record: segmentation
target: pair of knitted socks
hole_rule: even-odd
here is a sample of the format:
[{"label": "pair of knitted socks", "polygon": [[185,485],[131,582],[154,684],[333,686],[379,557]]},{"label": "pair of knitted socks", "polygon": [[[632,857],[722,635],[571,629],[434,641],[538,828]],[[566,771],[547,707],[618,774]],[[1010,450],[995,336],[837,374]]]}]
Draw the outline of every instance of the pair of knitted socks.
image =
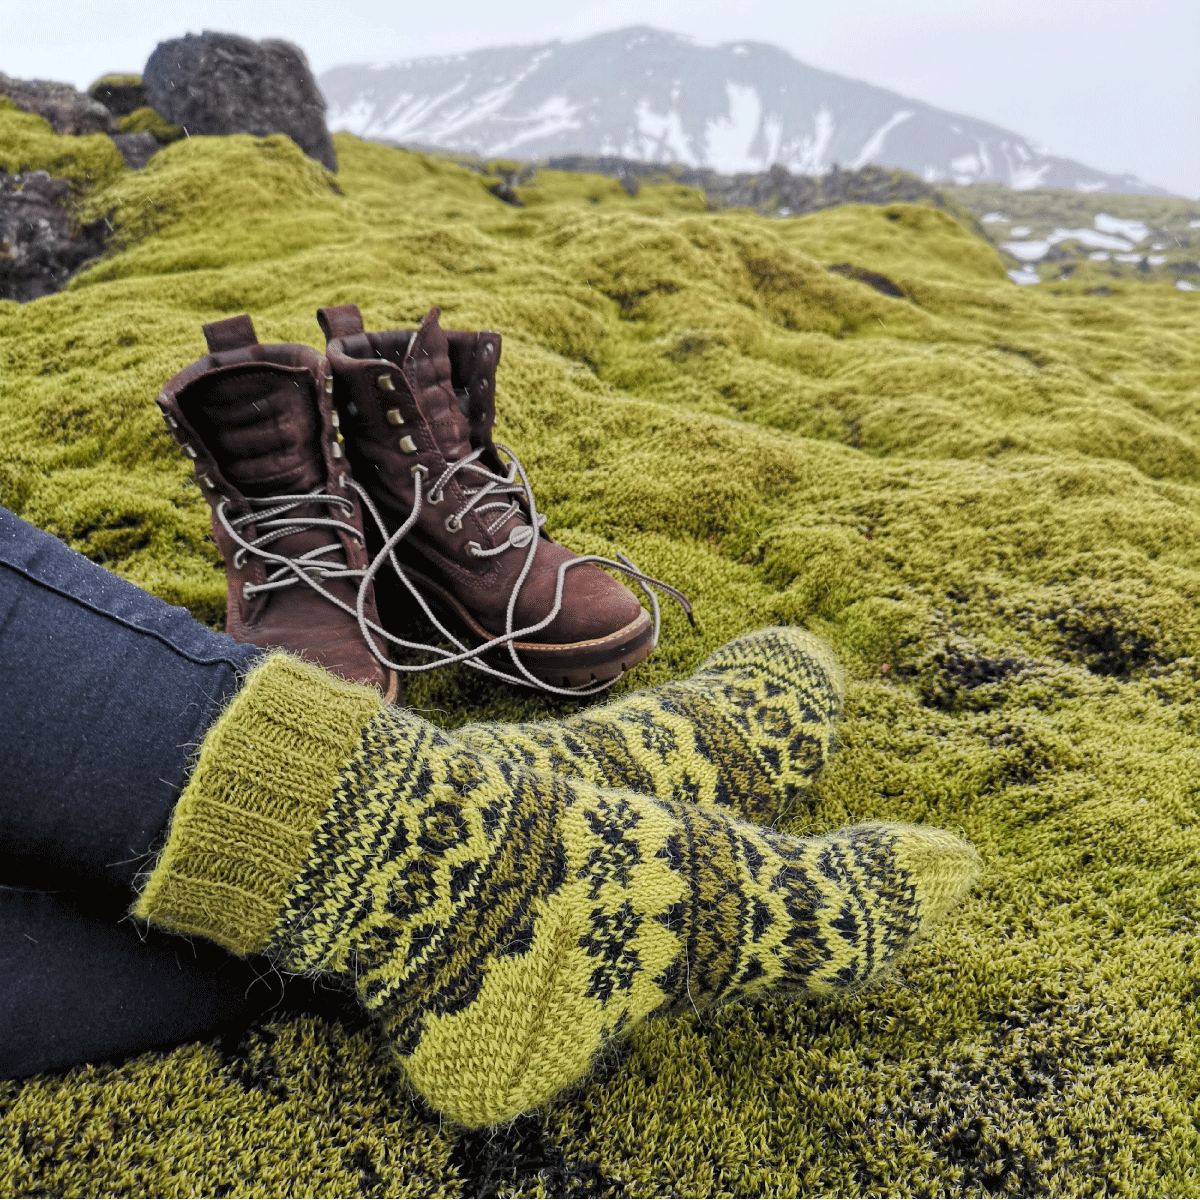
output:
[{"label": "pair of knitted socks", "polygon": [[336,976],[353,984],[363,1005],[378,1018],[415,1088],[437,1109],[466,1126],[494,1125],[540,1105],[584,1074],[601,1048],[648,1017],[695,1009],[781,987],[822,994],[861,987],[884,973],[900,951],[966,893],[978,861],[968,844],[939,830],[873,823],[819,838],[797,839],[760,826],[812,781],[831,749],[841,699],[836,666],[822,645],[800,631],[776,629],[733,641],[686,681],[637,693],[563,721],[521,726],[470,726],[451,734],[298,660],[276,654],[255,670],[208,735],[172,821],[168,843],[134,910],[165,929],[208,937],[238,954],[268,954],[282,971]]}]

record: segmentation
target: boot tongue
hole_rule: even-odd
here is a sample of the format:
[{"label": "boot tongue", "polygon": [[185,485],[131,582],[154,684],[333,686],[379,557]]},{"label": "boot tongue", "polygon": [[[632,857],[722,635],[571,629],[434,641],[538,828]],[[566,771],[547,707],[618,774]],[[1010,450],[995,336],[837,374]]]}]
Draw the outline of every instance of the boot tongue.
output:
[{"label": "boot tongue", "polygon": [[250,367],[245,370],[198,381],[180,401],[186,415],[217,460],[223,475],[245,495],[258,497],[309,492],[324,483],[317,401],[309,377],[277,370]]},{"label": "boot tongue", "polygon": [[470,426],[453,389],[448,341],[438,322],[440,310],[434,307],[426,316],[410,342],[403,364],[404,372],[419,410],[427,422],[440,450],[447,462],[457,461],[471,452]]}]

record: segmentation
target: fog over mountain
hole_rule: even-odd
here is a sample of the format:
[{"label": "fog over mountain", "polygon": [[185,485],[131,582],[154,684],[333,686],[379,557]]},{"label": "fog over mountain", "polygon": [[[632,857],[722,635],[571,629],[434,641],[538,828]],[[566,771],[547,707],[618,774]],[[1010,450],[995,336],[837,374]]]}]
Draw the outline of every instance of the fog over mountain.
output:
[{"label": "fog over mountain", "polygon": [[329,102],[328,125],[364,136],[498,157],[537,159],[569,153],[616,156],[708,167],[727,173],[762,171],[776,161],[800,173],[823,173],[836,163],[850,168],[872,163],[905,168],[926,179],[968,183],[991,180],[1019,189],[1038,187],[1167,195],[1133,176],[1109,174],[1051,154],[1036,141],[987,122],[947,112],[887,90],[804,65],[776,46],[748,41],[706,47],[681,36],[644,27],[632,27],[576,41],[492,48],[449,57],[421,58],[390,65],[346,65],[326,71],[318,80]]}]

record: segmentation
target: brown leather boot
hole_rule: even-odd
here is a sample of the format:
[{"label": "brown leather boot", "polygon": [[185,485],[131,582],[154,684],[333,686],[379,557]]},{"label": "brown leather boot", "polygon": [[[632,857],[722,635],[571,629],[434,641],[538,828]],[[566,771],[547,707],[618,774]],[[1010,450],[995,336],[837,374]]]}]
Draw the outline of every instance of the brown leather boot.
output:
[{"label": "brown leather boot", "polygon": [[311,347],[293,344],[259,345],[250,318],[245,315],[203,326],[210,353],[172,377],[156,400],[168,425],[193,463],[197,481],[212,511],[212,529],[227,569],[227,631],[236,641],[289,650],[344,677],[373,685],[391,702],[398,699],[398,677],[379,663],[364,638],[358,614],[379,626],[371,587],[362,585],[368,564],[362,513],[341,442],[331,398],[332,383],[327,360]]},{"label": "brown leather boot", "polygon": [[[442,331],[435,307],[417,329],[366,333],[356,305],[319,309],[349,459],[387,534],[370,543],[373,556],[389,559],[396,573],[389,586],[384,572],[376,575],[382,622],[395,644],[436,653],[440,658],[409,671],[461,660],[515,682],[579,694],[602,689],[648,656],[658,639],[658,604],[646,584],[659,586],[688,606],[678,592],[645,577],[630,564],[577,555],[547,537],[524,471],[510,450],[493,444],[495,374],[502,340],[496,332]],[[406,641],[401,635],[414,599],[459,651],[448,652]],[[633,577],[651,599],[652,616],[630,591],[595,564],[602,562]]]}]

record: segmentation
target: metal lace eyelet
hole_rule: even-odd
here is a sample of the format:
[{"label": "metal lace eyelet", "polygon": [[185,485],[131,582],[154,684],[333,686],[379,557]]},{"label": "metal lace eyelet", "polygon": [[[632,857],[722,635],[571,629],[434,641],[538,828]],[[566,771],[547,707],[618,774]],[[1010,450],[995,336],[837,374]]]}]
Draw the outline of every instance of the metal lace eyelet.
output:
[{"label": "metal lace eyelet", "polygon": [[332,376],[328,376],[325,380],[324,385],[324,390],[327,395],[332,395],[334,390],[334,382]]},{"label": "metal lace eyelet", "polygon": [[239,549],[234,555],[232,560],[235,570],[240,570],[244,567],[246,559],[246,553],[243,549]]},{"label": "metal lace eyelet", "polygon": [[173,430],[178,428],[178,421],[168,412],[164,412],[163,414],[166,424]]},{"label": "metal lace eyelet", "polygon": [[381,390],[389,392],[393,392],[396,390],[394,380],[390,374],[382,374],[377,377],[376,382],[377,387]]},{"label": "metal lace eyelet", "polygon": [[534,531],[532,527],[528,525],[523,525],[515,527],[511,532],[508,539],[511,546],[520,549],[527,547],[533,539]]},{"label": "metal lace eyelet", "polygon": [[405,424],[404,419],[399,409],[395,408],[386,411],[385,417],[388,423],[394,426],[399,426]]},{"label": "metal lace eyelet", "polygon": [[193,460],[197,458],[197,452],[190,444],[184,443],[182,447],[185,453]]},{"label": "metal lace eyelet", "polygon": [[208,475],[203,473],[198,476],[200,481],[207,489],[216,491],[215,485]]},{"label": "metal lace eyelet", "polygon": [[454,533],[460,531],[462,527],[462,522],[457,514],[450,514],[445,520],[444,525],[447,531]]},{"label": "metal lace eyelet", "polygon": [[249,590],[252,584],[244,583],[241,590],[242,600],[249,601],[253,598]]},{"label": "metal lace eyelet", "polygon": [[416,445],[413,439],[410,435],[406,435],[400,439],[399,445],[400,449],[406,453],[415,453],[417,449]]},{"label": "metal lace eyelet", "polygon": [[341,445],[338,441],[333,441],[331,444],[331,454],[334,459],[341,459],[343,456],[343,451]]},{"label": "metal lace eyelet", "polygon": [[340,418],[339,414],[335,409],[331,413],[331,423],[334,429],[340,429]]},{"label": "metal lace eyelet", "polygon": [[468,552],[475,556],[480,556],[482,553],[482,548],[478,542],[474,541],[467,542],[467,547]]},{"label": "metal lace eyelet", "polygon": [[346,477],[345,473],[341,473],[338,477],[338,483],[339,487],[344,488],[346,487]]},{"label": "metal lace eyelet", "polygon": [[427,502],[432,506],[440,505],[444,498],[444,490],[440,491],[430,491],[425,498]]},{"label": "metal lace eyelet", "polygon": [[489,341],[484,344],[482,352],[485,359],[489,359],[492,355],[494,351],[494,345]]},{"label": "metal lace eyelet", "polygon": [[428,476],[429,471],[426,465],[418,463],[412,466],[411,473],[415,479],[418,476],[424,477]]}]

